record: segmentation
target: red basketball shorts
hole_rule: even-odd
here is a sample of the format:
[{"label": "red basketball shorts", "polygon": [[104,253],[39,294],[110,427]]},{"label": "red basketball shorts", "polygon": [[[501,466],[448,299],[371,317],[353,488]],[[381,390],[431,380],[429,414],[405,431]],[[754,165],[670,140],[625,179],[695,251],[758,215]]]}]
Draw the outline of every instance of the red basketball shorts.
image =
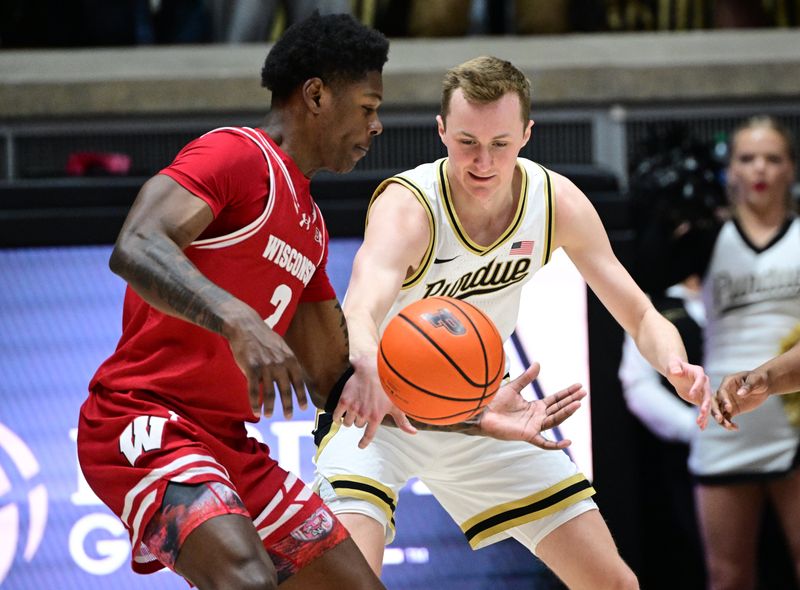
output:
[{"label": "red basketball shorts", "polygon": [[[195,527],[220,514],[241,514],[250,518],[283,579],[348,536],[345,529],[327,509],[319,498],[294,475],[284,470],[270,456],[268,447],[247,436],[242,423],[239,435],[225,437],[213,436],[194,421],[165,408],[144,392],[119,393],[99,390],[92,393],[81,408],[78,432],[78,456],[84,476],[94,491],[124,523],[129,532],[132,546],[132,568],[139,573],[150,573],[173,565],[180,544]],[[164,512],[160,509],[169,482],[180,484],[205,484],[191,510]],[[158,530],[148,526],[154,516],[174,524],[176,516],[181,513],[178,538],[167,540],[177,546],[172,550],[159,540]],[[292,558],[282,559],[287,552]],[[146,529],[148,538],[142,542]]]}]

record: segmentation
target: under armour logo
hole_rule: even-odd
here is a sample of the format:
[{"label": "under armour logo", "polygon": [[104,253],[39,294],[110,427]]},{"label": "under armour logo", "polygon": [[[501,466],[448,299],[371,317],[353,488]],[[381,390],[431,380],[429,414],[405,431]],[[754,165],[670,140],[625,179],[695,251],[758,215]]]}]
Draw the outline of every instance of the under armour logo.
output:
[{"label": "under armour logo", "polygon": [[302,217],[299,223],[299,227],[303,227],[307,230],[311,229],[310,228],[311,221],[311,217],[306,214],[307,213],[301,213]]}]

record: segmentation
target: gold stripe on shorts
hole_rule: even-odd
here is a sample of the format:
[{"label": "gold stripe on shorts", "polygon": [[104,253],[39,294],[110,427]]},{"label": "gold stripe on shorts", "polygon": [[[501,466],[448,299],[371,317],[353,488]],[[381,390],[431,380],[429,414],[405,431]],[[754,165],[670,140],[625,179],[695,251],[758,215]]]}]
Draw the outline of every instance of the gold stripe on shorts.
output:
[{"label": "gold stripe on shorts", "polygon": [[534,521],[557,512],[595,494],[595,491],[583,474],[579,473],[547,489],[516,501],[498,505],[475,516],[462,523],[460,527],[472,547],[476,548],[481,542],[490,537],[514,527]]},{"label": "gold stripe on shorts", "polygon": [[370,478],[354,475],[340,475],[326,478],[339,496],[360,499],[368,502],[374,505],[384,512],[391,528],[395,529],[394,513],[396,509],[397,499],[391,489]]}]

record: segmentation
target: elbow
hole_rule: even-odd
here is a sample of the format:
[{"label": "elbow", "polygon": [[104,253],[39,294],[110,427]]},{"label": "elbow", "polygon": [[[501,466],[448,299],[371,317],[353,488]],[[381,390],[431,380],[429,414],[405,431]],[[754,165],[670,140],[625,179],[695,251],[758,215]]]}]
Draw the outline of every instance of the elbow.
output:
[{"label": "elbow", "polygon": [[130,232],[126,232],[124,227],[114,245],[108,264],[110,270],[115,274],[127,280],[131,268],[141,263],[143,255],[147,252],[152,243],[148,242],[143,235]]},{"label": "elbow", "polygon": [[115,274],[119,276],[124,276],[124,272],[128,265],[129,256],[118,240],[114,247],[108,262],[109,269]]}]

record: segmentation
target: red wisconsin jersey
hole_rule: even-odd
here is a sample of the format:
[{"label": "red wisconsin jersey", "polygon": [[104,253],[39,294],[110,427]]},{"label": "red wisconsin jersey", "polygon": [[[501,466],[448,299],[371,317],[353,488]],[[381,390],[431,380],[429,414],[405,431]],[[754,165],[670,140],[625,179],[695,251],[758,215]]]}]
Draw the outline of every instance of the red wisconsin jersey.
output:
[{"label": "red wisconsin jersey", "polygon": [[[309,193],[309,180],[263,131],[249,128],[223,128],[210,132],[187,145],[168,168],[161,171],[210,204],[216,218],[209,227],[227,230],[224,235],[208,237],[209,230],[184,251],[188,257],[209,280],[253,307],[278,334],[284,335],[300,301],[320,301],[336,297],[324,268],[327,255],[328,235],[320,212]],[[241,420],[254,421],[249,405],[246,379],[236,364],[227,341],[221,336],[152,308],[128,286],[124,302],[122,335],[115,353],[101,365],[90,384],[90,390],[98,383],[110,390],[123,392],[134,390],[150,392],[177,411],[200,422],[217,434],[231,434]],[[246,225],[235,222],[255,206],[260,214]]]}]

